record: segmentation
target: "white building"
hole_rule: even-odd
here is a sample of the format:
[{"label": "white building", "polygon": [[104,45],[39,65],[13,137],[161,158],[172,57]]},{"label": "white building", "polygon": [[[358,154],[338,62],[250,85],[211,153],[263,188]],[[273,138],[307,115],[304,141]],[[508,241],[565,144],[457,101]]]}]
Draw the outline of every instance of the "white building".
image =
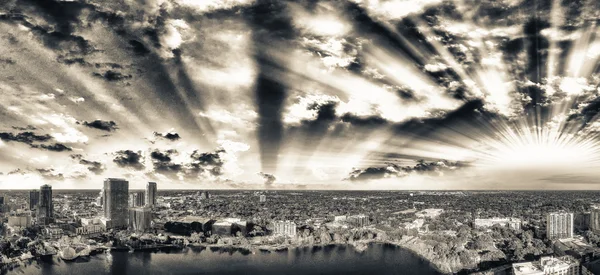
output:
[{"label": "white building", "polygon": [[369,225],[370,221],[368,216],[363,214],[359,215],[355,215],[347,217],[347,222],[354,225],[358,227],[361,227]]},{"label": "white building", "polygon": [[262,194],[261,196],[260,194],[259,200],[261,203],[266,202],[266,195]]},{"label": "white building", "polygon": [[32,221],[32,217],[28,215],[24,215],[20,216],[9,216],[8,219],[8,225],[12,227],[27,227],[31,226]]},{"label": "white building", "polygon": [[491,227],[496,224],[500,225],[504,227],[508,227],[515,230],[520,230],[521,228],[521,220],[517,218],[500,218],[494,217],[496,218],[482,219],[475,219],[474,224],[475,227],[479,227],[484,228]]},{"label": "white building", "polygon": [[427,217],[431,218],[435,218],[442,214],[444,210],[442,209],[437,209],[431,208],[429,209],[425,209],[416,213],[415,215],[420,218],[424,218]]},{"label": "white building", "polygon": [[579,263],[574,258],[569,256],[565,256],[557,258],[546,256],[548,257],[543,257],[538,261],[533,262],[517,263],[512,264],[513,275],[579,275]]},{"label": "white building", "polygon": [[345,222],[347,220],[347,216],[343,215],[344,216],[335,216],[334,219],[335,222]]},{"label": "white building", "polygon": [[546,231],[548,239],[552,239],[573,238],[573,213],[561,212],[554,212],[547,215],[547,220]]},{"label": "white building", "polygon": [[276,221],[273,223],[274,227],[274,234],[278,235],[282,235],[292,237],[296,236],[297,230],[297,226],[295,222],[291,221]]}]

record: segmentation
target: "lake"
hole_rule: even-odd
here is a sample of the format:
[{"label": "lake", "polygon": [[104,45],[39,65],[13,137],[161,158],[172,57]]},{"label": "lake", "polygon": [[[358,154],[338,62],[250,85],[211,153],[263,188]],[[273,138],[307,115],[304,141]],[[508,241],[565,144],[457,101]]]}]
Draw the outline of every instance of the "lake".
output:
[{"label": "lake", "polygon": [[37,260],[8,272],[8,274],[42,274],[47,275],[70,274],[127,274],[131,275],[154,274],[229,274],[233,275],[242,274],[289,274],[293,275],[300,274],[406,274],[439,274],[427,262],[405,249],[396,246],[385,244],[371,244],[367,250],[361,253],[356,252],[352,247],[336,245],[321,247],[311,247],[292,249],[288,251],[270,252],[258,252],[254,254],[232,249],[213,249],[188,248],[172,252],[137,252],[133,253],[113,251],[109,254],[101,254],[93,256],[85,260],[79,259],[75,262],[65,262],[55,257],[48,260]]}]

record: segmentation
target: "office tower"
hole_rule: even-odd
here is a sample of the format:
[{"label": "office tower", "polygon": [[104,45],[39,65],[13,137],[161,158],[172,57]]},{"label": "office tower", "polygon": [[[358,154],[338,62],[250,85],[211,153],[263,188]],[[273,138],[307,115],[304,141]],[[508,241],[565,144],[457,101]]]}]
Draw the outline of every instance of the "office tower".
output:
[{"label": "office tower", "polygon": [[39,190],[31,190],[29,193],[29,209],[32,210],[37,209],[39,202],[40,197],[40,193]]},{"label": "office tower", "polygon": [[136,191],[129,194],[129,207],[140,207],[144,206],[145,197],[143,192]]},{"label": "office tower", "polygon": [[41,186],[40,190],[40,194],[38,206],[38,223],[41,225],[47,225],[53,222],[53,212],[52,191],[52,187],[48,184]]},{"label": "office tower", "polygon": [[104,181],[103,198],[104,217],[110,220],[111,227],[118,228],[125,228],[128,224],[128,207],[129,191],[128,193],[129,182],[123,179],[109,178]]},{"label": "office tower", "polygon": [[591,230],[595,233],[600,233],[600,209],[596,209],[598,208],[591,210],[590,214],[589,229]]},{"label": "office tower", "polygon": [[143,232],[150,229],[152,220],[152,213],[150,207],[135,207],[129,209],[129,229],[133,230],[137,232]]},{"label": "office tower", "polygon": [[264,203],[262,202],[266,202],[266,195],[260,195],[259,202]]},{"label": "office tower", "polygon": [[208,199],[208,192],[204,191],[202,193],[201,191],[200,198],[201,200]]},{"label": "office tower", "polygon": [[145,198],[145,205],[148,206],[155,206],[156,204],[157,183],[155,182],[148,182],[146,187]]},{"label": "office tower", "polygon": [[548,239],[556,239],[569,238],[573,237],[573,214],[564,212],[554,212],[547,215],[547,226],[546,230]]},{"label": "office tower", "polygon": [[4,205],[5,197],[4,196],[0,196],[0,206],[3,205]]},{"label": "office tower", "polygon": [[99,206],[103,206],[104,194],[104,192],[102,188],[101,190],[98,197],[96,199],[96,205]]}]

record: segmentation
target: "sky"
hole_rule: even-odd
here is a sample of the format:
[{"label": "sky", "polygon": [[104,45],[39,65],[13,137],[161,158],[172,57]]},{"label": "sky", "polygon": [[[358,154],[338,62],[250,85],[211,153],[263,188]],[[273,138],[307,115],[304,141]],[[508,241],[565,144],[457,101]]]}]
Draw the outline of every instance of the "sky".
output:
[{"label": "sky", "polygon": [[345,0],[329,1],[309,0],[287,1],[263,0],[9,0],[0,2],[0,189],[27,189],[50,183],[56,189],[99,189],[106,177],[128,178],[131,188],[143,188],[148,181],[157,181],[160,189],[399,189],[403,190],[510,189],[600,189],[599,113],[600,109],[600,2],[593,0],[570,1],[552,0]]}]

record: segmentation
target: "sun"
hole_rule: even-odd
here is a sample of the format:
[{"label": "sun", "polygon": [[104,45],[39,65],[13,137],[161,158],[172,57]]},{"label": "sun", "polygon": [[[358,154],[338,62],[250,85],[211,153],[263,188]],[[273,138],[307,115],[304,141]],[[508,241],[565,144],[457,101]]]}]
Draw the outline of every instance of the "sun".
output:
[{"label": "sun", "polygon": [[486,149],[480,151],[480,165],[486,167],[518,169],[539,169],[576,168],[600,166],[600,147],[597,141],[587,136],[562,132],[546,127],[534,128],[522,128],[518,130],[507,130],[500,134],[499,137],[489,139],[485,141]]}]

